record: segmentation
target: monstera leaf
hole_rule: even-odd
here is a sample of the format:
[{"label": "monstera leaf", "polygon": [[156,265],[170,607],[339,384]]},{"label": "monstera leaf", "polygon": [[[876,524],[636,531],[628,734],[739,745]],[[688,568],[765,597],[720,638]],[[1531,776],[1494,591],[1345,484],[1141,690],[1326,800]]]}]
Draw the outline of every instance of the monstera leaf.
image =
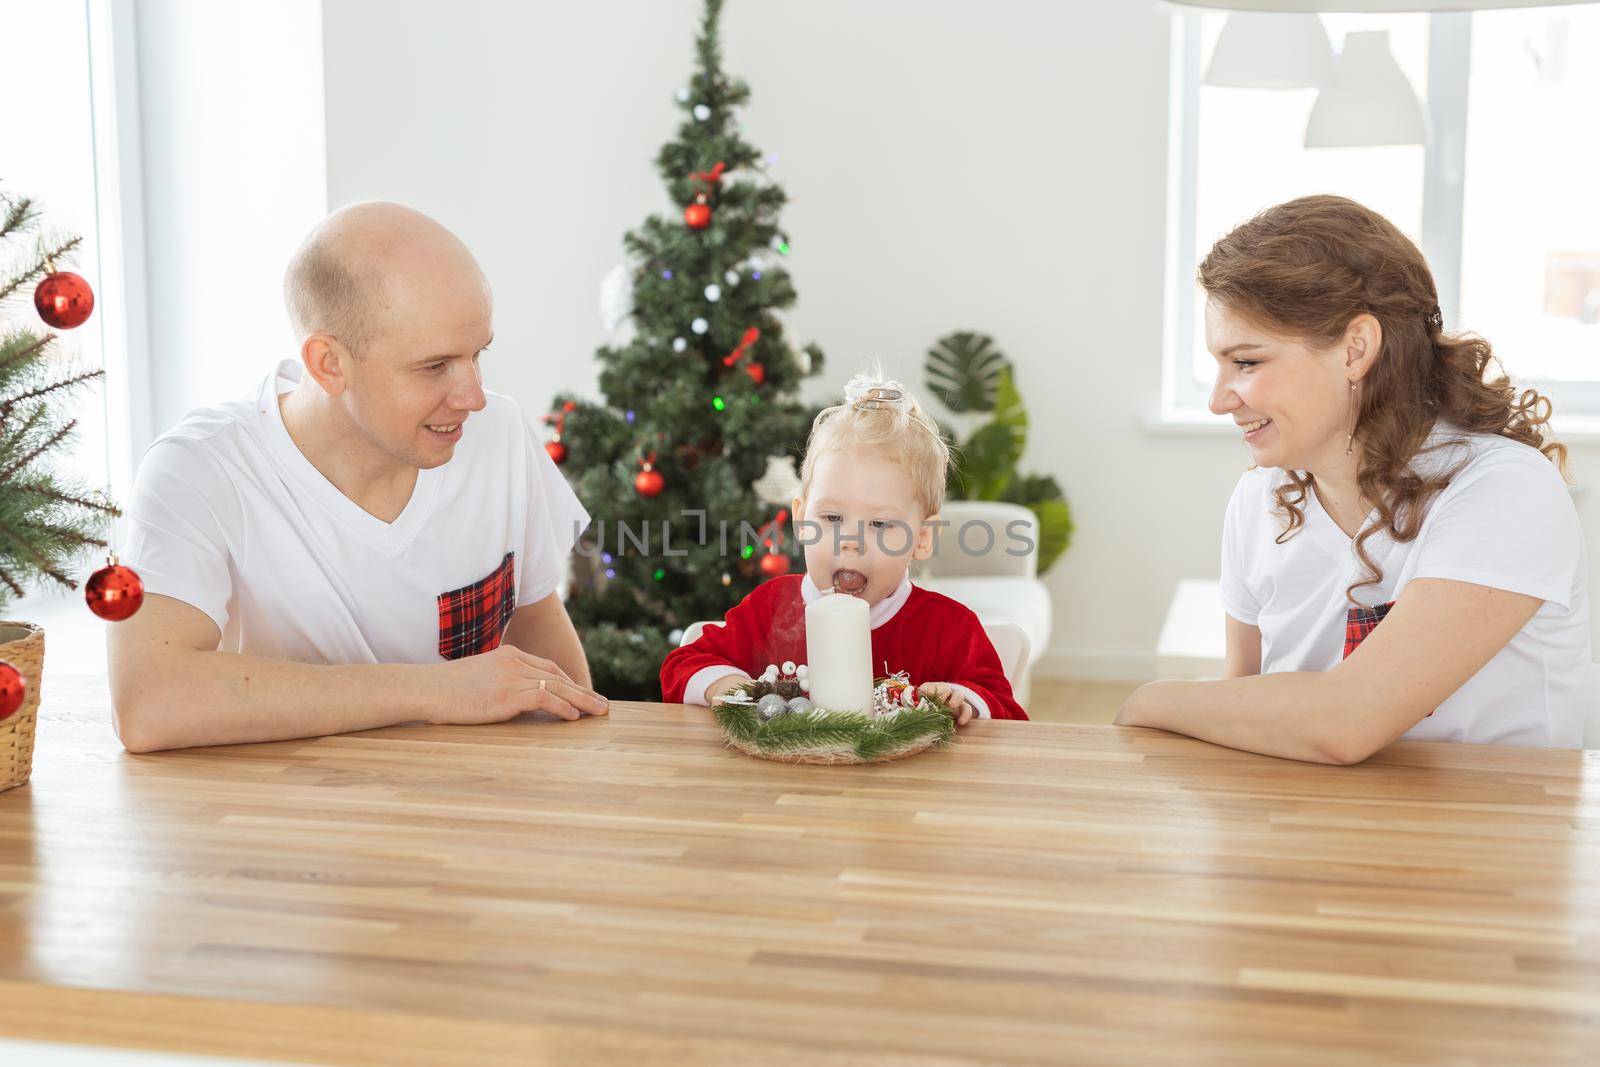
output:
[{"label": "monstera leaf", "polygon": [[961,448],[958,475],[961,496],[966,499],[1001,500],[1026,446],[1028,418],[1020,396],[1014,385],[1009,367],[1004,367],[998,376],[993,419],[978,429]]},{"label": "monstera leaf", "polygon": [[929,388],[945,407],[954,413],[987,412],[995,407],[1001,372],[1009,368],[1009,362],[988,335],[962,331],[942,338],[929,350],[925,370]]}]

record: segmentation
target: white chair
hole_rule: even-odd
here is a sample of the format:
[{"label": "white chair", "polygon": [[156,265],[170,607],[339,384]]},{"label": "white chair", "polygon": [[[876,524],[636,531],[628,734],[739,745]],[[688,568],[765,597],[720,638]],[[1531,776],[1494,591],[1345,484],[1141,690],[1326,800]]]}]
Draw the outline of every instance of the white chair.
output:
[{"label": "white chair", "polygon": [[[984,623],[984,629],[1000,660],[1003,670],[1015,693],[1019,684],[1019,679],[1025,675],[1030,661],[1030,647],[1028,635],[1019,625],[1007,622]],[[696,621],[685,627],[679,643],[680,647],[695,642],[707,625],[721,625],[721,622]],[[1018,694],[1017,699],[1021,703],[1022,697]]]},{"label": "white chair", "polygon": [[713,623],[705,621],[695,621],[683,630],[679,643],[680,648],[696,641],[707,625],[723,625],[719,622]]},{"label": "white chair", "polygon": [[[1052,601],[1047,587],[1037,576],[1037,550],[1020,554],[1015,551],[1025,539],[1037,547],[1039,536],[1038,518],[1026,507],[1000,502],[947,500],[940,515],[948,525],[941,530],[934,556],[919,567],[918,583],[962,603],[976,614],[987,630],[1005,622],[1021,629],[1027,651],[1018,668],[1006,667],[1017,701],[1027,706],[1032,668],[1049,644],[1053,620]],[[1003,663],[1008,660],[992,634]]]},{"label": "white chair", "polygon": [[1011,684],[1019,703],[1023,701],[1021,687],[1028,673],[1031,656],[1031,648],[1027,632],[1016,623],[1001,621],[992,623],[984,622],[984,629],[999,658],[1007,679]]}]

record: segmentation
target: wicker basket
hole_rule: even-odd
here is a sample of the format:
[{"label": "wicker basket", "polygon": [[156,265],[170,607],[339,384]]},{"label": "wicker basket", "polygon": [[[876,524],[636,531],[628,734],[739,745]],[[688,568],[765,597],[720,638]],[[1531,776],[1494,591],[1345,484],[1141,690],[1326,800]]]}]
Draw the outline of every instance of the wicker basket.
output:
[{"label": "wicker basket", "polygon": [[43,669],[45,642],[44,629],[34,624],[0,620],[0,661],[8,662],[22,674],[27,683],[27,693],[23,705],[15,714],[0,722],[0,792],[25,784],[30,776]]}]

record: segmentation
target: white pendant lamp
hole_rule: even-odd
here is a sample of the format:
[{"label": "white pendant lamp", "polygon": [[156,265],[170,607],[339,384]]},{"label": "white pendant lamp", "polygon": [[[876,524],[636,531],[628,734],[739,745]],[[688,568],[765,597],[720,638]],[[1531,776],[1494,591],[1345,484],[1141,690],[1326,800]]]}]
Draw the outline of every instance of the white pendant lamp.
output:
[{"label": "white pendant lamp", "polygon": [[1166,0],[1176,5],[1242,12],[1337,13],[1392,13],[1465,11],[1527,7],[1560,6],[1596,2],[1596,0]]},{"label": "white pendant lamp", "polygon": [[1336,65],[1334,81],[1317,96],[1308,120],[1304,144],[1310,148],[1403,145],[1426,145],[1428,137],[1427,119],[1415,91],[1391,53],[1388,31],[1361,31],[1347,34]]},{"label": "white pendant lamp", "polygon": [[1229,17],[1217,39],[1203,80],[1206,85],[1234,88],[1282,90],[1324,86],[1332,82],[1334,59],[1331,43],[1320,19],[1316,15],[1257,12],[1235,12]]}]

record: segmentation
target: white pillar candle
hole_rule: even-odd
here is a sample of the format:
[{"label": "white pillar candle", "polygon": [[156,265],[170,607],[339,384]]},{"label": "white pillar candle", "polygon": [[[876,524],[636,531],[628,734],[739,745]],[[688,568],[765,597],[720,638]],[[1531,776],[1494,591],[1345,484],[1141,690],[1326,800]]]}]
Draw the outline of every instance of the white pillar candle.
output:
[{"label": "white pillar candle", "polygon": [[869,608],[865,600],[848,594],[834,592],[808,603],[805,613],[809,696],[817,708],[825,710],[872,712],[873,686]]}]

